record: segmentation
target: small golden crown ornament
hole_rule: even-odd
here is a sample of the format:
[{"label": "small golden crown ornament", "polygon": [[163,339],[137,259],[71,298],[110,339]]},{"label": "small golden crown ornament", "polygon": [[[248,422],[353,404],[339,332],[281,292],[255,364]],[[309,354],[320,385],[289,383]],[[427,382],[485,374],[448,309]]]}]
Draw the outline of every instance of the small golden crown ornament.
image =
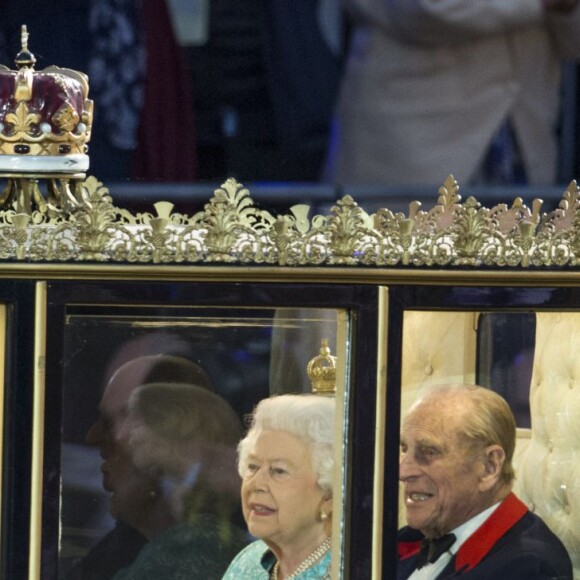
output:
[{"label": "small golden crown ornament", "polygon": [[313,393],[321,395],[335,395],[336,389],[336,356],[331,355],[327,339],[323,339],[320,351],[320,354],[311,359],[307,366],[307,373],[311,383]]},{"label": "small golden crown ornament", "polygon": [[90,165],[87,153],[87,144],[90,139],[93,115],[93,101],[88,99],[88,77],[83,73],[69,69],[51,66],[37,72],[33,69],[36,59],[28,48],[28,33],[25,24],[21,32],[21,50],[16,57],[15,62],[18,70],[12,70],[0,64],[0,171],[12,173],[77,173],[86,171]]}]

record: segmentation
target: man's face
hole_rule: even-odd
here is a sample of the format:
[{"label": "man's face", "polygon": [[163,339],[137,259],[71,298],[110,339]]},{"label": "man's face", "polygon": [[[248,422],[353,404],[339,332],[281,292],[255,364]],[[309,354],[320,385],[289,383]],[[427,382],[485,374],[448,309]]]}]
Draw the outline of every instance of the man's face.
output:
[{"label": "man's face", "polygon": [[439,537],[472,518],[487,507],[487,497],[483,493],[481,479],[485,473],[484,450],[473,452],[459,436],[459,428],[468,415],[458,407],[456,400],[432,399],[428,404],[424,403],[415,408],[404,420],[401,437],[401,452],[399,477],[404,487],[404,499],[408,524],[428,537]]},{"label": "man's face", "polygon": [[125,427],[128,400],[131,393],[141,380],[144,370],[133,365],[123,369],[113,376],[104,393],[99,406],[99,417],[86,434],[85,440],[88,445],[98,447],[103,461],[101,468],[104,489],[110,493],[110,508],[113,516],[131,524],[143,514],[143,506],[150,502],[151,493],[157,490],[158,484],[155,478],[135,467],[129,446],[127,429]]}]

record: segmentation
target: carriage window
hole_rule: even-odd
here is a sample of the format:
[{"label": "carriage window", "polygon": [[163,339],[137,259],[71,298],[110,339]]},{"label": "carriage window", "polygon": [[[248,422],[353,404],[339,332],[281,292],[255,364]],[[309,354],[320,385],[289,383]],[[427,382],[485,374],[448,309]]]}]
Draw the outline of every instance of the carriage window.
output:
[{"label": "carriage window", "polygon": [[[245,420],[258,401],[273,394],[311,392],[312,386],[307,371],[308,362],[320,352],[323,339],[331,352],[346,357],[347,312],[333,309],[252,308],[166,308],[160,309],[70,306],[65,322],[62,431],[59,577],[64,579],[84,566],[125,566],[163,542],[188,562],[191,570],[200,565],[217,577],[249,539],[240,508],[240,479],[237,472],[236,447],[246,427]],[[123,547],[115,552],[118,561],[98,562],[99,542],[113,542]],[[202,550],[203,543],[221,548]]]},{"label": "carriage window", "polygon": [[[517,431],[515,452],[513,461],[516,472],[514,491],[528,506],[541,516],[567,547],[573,561],[579,558],[575,529],[562,514],[569,514],[580,496],[577,483],[579,410],[576,404],[580,370],[577,353],[580,346],[580,313],[572,311],[506,311],[406,311],[403,320],[403,359],[401,381],[403,415],[416,399],[434,385],[449,383],[477,383],[497,391],[508,401],[516,419]],[[399,509],[399,524],[404,525],[404,510]]]}]

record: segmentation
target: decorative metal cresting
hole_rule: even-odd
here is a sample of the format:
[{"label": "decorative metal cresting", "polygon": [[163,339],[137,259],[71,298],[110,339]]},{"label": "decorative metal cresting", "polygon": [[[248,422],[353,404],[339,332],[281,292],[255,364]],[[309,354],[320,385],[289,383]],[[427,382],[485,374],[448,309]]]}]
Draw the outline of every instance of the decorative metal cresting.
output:
[{"label": "decorative metal cresting", "polygon": [[331,355],[327,339],[322,339],[322,343],[320,353],[309,361],[307,368],[307,374],[311,383],[312,392],[319,395],[333,396],[336,392],[336,366],[337,360],[336,356]]},{"label": "decorative metal cresting", "polygon": [[83,261],[173,264],[220,263],[248,265],[309,266],[339,265],[346,266],[474,266],[505,266],[518,267],[545,266],[574,267],[580,264],[580,189],[574,180],[566,189],[557,209],[547,214],[540,214],[542,200],[534,200],[531,211],[518,197],[510,206],[503,203],[488,209],[471,196],[462,204],[457,181],[450,175],[439,190],[436,206],[423,212],[418,201],[411,202],[408,215],[384,208],[369,216],[349,195],[340,199],[327,215],[309,216],[309,205],[293,205],[287,214],[276,216],[256,207],[247,189],[233,179],[228,179],[198,213],[191,216],[173,212],[174,204],[167,202],[154,203],[155,213],[131,213],[115,206],[107,187],[92,176],[77,184],[74,204],[62,203],[62,196],[28,213],[14,198],[0,210],[0,259],[38,262]]}]

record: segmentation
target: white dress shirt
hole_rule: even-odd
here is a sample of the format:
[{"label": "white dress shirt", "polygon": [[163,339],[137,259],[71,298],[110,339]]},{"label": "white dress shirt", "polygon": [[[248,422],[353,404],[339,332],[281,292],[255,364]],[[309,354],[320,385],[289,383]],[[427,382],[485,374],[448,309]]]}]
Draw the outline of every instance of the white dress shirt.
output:
[{"label": "white dress shirt", "polygon": [[436,579],[457,552],[463,543],[484,523],[499,506],[501,502],[500,501],[472,518],[450,532],[456,536],[456,540],[447,552],[442,555],[433,563],[428,563],[420,569],[415,570],[409,577],[408,580],[432,580]]}]

